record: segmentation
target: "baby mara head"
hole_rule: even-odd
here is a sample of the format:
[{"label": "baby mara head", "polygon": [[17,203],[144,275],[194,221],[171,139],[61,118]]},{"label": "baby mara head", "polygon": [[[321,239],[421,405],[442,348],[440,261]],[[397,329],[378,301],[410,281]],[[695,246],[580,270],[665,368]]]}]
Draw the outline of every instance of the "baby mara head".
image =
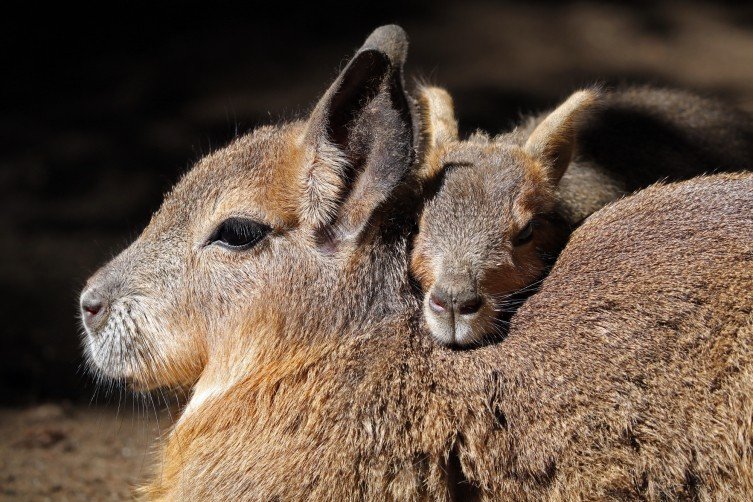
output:
[{"label": "baby mara head", "polygon": [[412,254],[411,267],[424,292],[423,313],[428,327],[437,341],[445,345],[466,346],[482,344],[502,334],[506,317],[544,275],[566,242],[570,232],[569,224],[558,212],[557,185],[574,155],[578,127],[599,102],[600,92],[594,89],[578,91],[541,121],[523,126],[507,134],[491,139],[482,134],[475,134],[465,141],[458,141],[450,97],[440,90],[426,88],[422,105],[429,136],[435,139],[425,160],[422,174],[427,184],[428,200],[423,211]]}]

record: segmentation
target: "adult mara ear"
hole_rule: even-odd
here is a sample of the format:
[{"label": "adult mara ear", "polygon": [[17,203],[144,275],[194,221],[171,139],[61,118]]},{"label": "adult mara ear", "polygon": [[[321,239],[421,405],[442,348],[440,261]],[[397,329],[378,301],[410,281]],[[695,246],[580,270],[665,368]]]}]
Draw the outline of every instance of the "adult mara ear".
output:
[{"label": "adult mara ear", "polygon": [[303,205],[300,209],[301,220],[316,229],[318,239],[330,245],[357,238],[366,227],[375,211],[389,196],[409,170],[414,160],[414,133],[411,109],[404,88],[402,69],[406,58],[408,44],[406,34],[399,26],[389,25],[375,29],[315,107],[308,121],[304,141],[313,153],[313,160],[305,167]]},{"label": "adult mara ear", "polygon": [[577,137],[582,125],[601,102],[601,90],[593,88],[575,92],[563,103],[552,112],[536,127],[527,140],[523,150],[534,159],[545,170],[547,178],[555,185],[559,182],[573,158],[577,147]]}]

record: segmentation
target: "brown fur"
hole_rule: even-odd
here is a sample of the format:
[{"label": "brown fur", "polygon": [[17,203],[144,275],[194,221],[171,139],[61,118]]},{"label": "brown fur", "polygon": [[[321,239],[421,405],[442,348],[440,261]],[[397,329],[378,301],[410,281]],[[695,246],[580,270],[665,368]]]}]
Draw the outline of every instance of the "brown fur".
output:
[{"label": "brown fur", "polygon": [[[467,345],[482,343],[504,331],[505,316],[546,272],[577,222],[608,202],[662,179],[684,179],[712,170],[744,170],[753,166],[753,120],[743,113],[686,92],[647,88],[630,88],[609,92],[597,89],[577,91],[554,111],[527,120],[516,131],[491,139],[480,133],[463,142],[456,138],[438,142],[436,155],[426,157],[434,166],[423,170],[436,176],[427,180],[437,194],[428,203],[422,216],[412,260],[413,271],[425,291],[424,312],[432,332],[441,343]],[[480,311],[448,318],[431,310],[430,298],[437,290],[461,296],[469,292],[482,298]],[[516,244],[516,236],[530,221],[534,232],[529,242]],[[448,115],[445,106],[440,114]]]},{"label": "brown fur", "polygon": [[[407,172],[412,159],[403,146],[421,152],[419,129],[399,102],[402,32],[389,26],[371,36],[365,47],[381,54],[357,55],[307,121],[256,131],[201,161],[174,189],[139,240],[90,280],[90,288],[106,289],[121,318],[107,333],[90,332],[92,363],[111,378],[128,378],[138,386],[192,384],[194,394],[162,448],[152,481],[140,492],[146,498],[164,500],[437,500],[466,497],[522,500],[600,498],[604,495],[653,498],[686,492],[719,497],[750,494],[751,395],[750,360],[752,288],[750,242],[739,238],[751,235],[751,178],[709,179],[650,191],[614,205],[578,232],[541,292],[521,312],[507,341],[475,351],[455,352],[441,347],[419,328],[419,303],[408,277],[408,247],[415,218],[416,180]],[[270,225],[273,231],[252,248],[238,253],[206,241],[213,228],[232,213],[245,215]],[[370,211],[364,204],[344,213],[353,192],[374,203]],[[331,96],[352,91],[357,99],[329,107]],[[360,93],[380,81],[376,95]]]}]

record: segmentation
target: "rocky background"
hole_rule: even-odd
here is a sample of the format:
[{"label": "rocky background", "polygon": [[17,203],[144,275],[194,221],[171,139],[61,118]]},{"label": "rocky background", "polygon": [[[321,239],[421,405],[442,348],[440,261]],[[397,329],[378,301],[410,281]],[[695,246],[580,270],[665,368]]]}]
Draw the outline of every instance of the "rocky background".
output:
[{"label": "rocky background", "polygon": [[[753,112],[753,7],[721,2],[500,3],[471,1],[454,4],[426,0],[410,4],[389,0],[362,4],[319,2],[238,8],[207,3],[199,7],[103,3],[100,10],[77,10],[68,6],[3,16],[0,27],[1,93],[0,128],[0,312],[3,348],[0,359],[0,498],[122,498],[144,469],[146,445],[169,420],[168,413],[155,414],[151,404],[141,407],[118,396],[97,398],[81,364],[77,296],[87,276],[136,237],[160,202],[162,193],[198,158],[257,125],[284,120],[306,112],[373,27],[389,22],[402,23],[411,38],[408,77],[447,87],[454,96],[463,132],[483,128],[493,133],[507,129],[522,113],[550,106],[579,86],[594,83],[650,83],[685,87],[724,98]],[[100,408],[105,404],[126,406],[115,422],[116,410]]]}]

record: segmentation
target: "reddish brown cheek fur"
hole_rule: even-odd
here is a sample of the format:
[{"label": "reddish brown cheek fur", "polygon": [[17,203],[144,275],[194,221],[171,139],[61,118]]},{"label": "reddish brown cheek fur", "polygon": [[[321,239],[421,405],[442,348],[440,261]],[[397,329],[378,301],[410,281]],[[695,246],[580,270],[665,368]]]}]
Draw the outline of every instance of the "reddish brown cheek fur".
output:
[{"label": "reddish brown cheek fur", "polygon": [[555,196],[550,184],[543,176],[543,172],[536,163],[521,151],[519,156],[522,163],[526,166],[524,179],[518,196],[513,207],[514,215],[508,216],[504,222],[503,228],[520,227],[533,220],[534,224],[533,237],[531,242],[515,247],[511,251],[507,249],[500,250],[501,255],[511,253],[511,264],[490,268],[482,274],[481,286],[483,291],[490,296],[512,294],[542,277],[546,270],[547,264],[543,257],[556,255],[564,245],[564,231],[554,225],[545,218],[537,215],[546,214],[555,205]]},{"label": "reddish brown cheek fur", "polygon": [[525,246],[529,248],[524,251],[517,251],[514,259],[515,264],[492,268],[485,273],[481,282],[481,288],[484,294],[497,298],[514,293],[527,286],[532,282],[541,277],[544,272],[544,263],[537,257],[534,247],[534,243],[532,242]]},{"label": "reddish brown cheek fur", "polygon": [[434,284],[436,280],[431,264],[431,260],[427,255],[425,249],[426,245],[420,233],[414,240],[415,244],[411,257],[410,268],[413,275],[419,282],[425,294],[428,292]]}]

